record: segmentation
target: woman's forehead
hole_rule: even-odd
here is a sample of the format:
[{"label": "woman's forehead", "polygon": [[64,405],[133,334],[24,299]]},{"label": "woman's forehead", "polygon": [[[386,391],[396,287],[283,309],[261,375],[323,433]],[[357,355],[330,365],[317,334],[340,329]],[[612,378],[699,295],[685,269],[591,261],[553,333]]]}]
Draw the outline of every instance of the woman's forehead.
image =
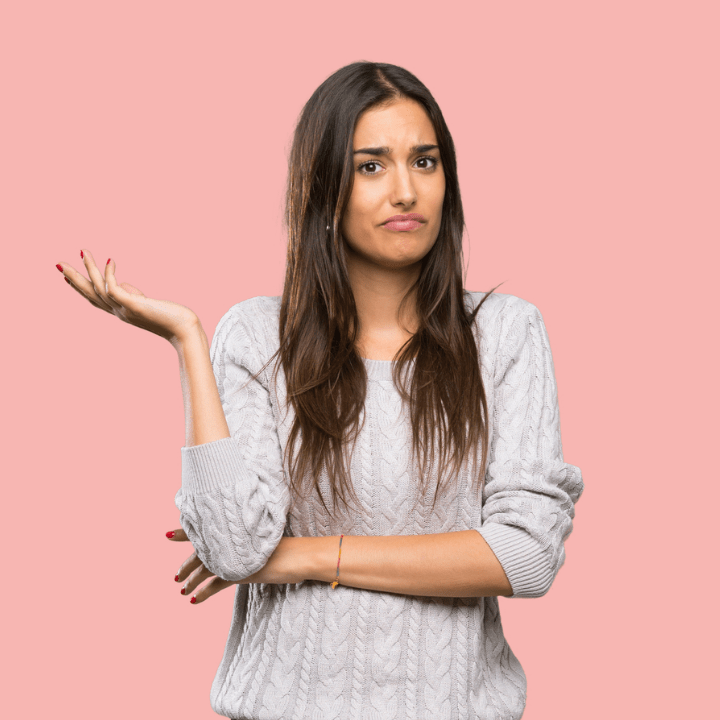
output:
[{"label": "woman's forehead", "polygon": [[395,151],[404,151],[412,147],[427,144],[436,144],[435,132],[431,121],[424,108],[414,100],[402,99],[387,106],[370,108],[361,115],[356,125],[353,138],[354,151],[367,147],[384,147],[389,149],[390,154]]}]

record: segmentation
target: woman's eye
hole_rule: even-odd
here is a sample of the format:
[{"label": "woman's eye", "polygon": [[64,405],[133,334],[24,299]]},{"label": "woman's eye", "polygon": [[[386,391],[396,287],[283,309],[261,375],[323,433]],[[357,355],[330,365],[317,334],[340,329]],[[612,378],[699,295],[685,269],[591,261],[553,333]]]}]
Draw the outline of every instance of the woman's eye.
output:
[{"label": "woman's eye", "polygon": [[360,165],[360,169],[363,173],[368,175],[377,174],[376,172],[370,170],[371,166],[374,170],[375,167],[379,167],[379,164],[375,162],[368,162]]},{"label": "woman's eye", "polygon": [[[362,174],[371,175],[379,174],[376,168],[381,168],[380,164],[374,161],[370,161],[360,165],[358,169]],[[433,170],[438,163],[436,158],[429,156],[419,158],[415,163],[425,163],[419,167],[422,170]],[[427,164],[429,161],[430,165]]]},{"label": "woman's eye", "polygon": [[437,163],[437,160],[433,157],[427,156],[429,157],[424,157],[420,158],[417,162],[419,163],[423,162],[427,163],[429,160],[432,164],[430,166],[426,165],[421,168],[422,169],[430,169],[434,167]]}]

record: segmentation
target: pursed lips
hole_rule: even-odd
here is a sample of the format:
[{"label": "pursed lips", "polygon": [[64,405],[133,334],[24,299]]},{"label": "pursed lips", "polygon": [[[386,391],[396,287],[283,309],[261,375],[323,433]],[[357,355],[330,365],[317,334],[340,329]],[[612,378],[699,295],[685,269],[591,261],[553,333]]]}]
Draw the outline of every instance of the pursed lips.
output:
[{"label": "pursed lips", "polygon": [[383,225],[387,230],[404,232],[413,230],[421,227],[422,223],[426,221],[423,215],[416,213],[412,213],[405,215],[397,215],[387,219]]},{"label": "pursed lips", "polygon": [[386,219],[383,224],[396,221],[409,221],[426,222],[426,218],[422,214],[416,213],[410,213],[403,215],[395,215],[390,217]]}]

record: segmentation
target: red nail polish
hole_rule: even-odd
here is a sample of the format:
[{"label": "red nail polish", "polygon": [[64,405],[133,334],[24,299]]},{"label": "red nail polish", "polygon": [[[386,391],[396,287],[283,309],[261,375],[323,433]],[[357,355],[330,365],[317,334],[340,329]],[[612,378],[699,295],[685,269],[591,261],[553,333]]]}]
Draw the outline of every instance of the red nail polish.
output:
[{"label": "red nail polish", "polygon": [[81,259],[84,259],[84,255],[82,249],[80,252]]},{"label": "red nail polish", "polygon": [[197,597],[193,596],[190,601],[192,604],[196,603],[196,598]]},{"label": "red nail polish", "polygon": [[179,575],[175,575],[175,579],[174,577],[175,582],[179,582]]},{"label": "red nail polish", "polygon": [[108,258],[106,265],[109,264],[110,260],[110,258]]},{"label": "red nail polish", "polygon": [[180,589],[182,590],[180,591],[182,595],[185,595],[185,591],[186,592],[184,587]]},{"label": "red nail polish", "polygon": [[174,537],[175,533],[174,531],[169,531],[166,533],[166,537],[169,538],[170,538]]},{"label": "red nail polish", "polygon": [[56,264],[56,268],[61,272],[62,272],[62,268],[61,264]]},{"label": "red nail polish", "polygon": [[71,283],[67,277],[64,278],[67,283],[70,284],[71,284]]}]

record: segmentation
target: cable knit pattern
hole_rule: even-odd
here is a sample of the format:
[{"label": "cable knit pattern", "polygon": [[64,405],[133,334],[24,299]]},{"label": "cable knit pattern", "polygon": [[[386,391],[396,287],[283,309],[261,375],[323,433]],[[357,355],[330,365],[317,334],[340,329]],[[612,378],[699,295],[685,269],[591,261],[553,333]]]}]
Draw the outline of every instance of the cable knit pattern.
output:
[{"label": "cable knit pattern", "polygon": [[[411,449],[409,417],[394,386],[391,361],[364,360],[368,381],[364,423],[351,457],[351,475],[361,507],[348,510],[341,505],[331,517],[317,497],[299,501],[292,510],[283,456],[294,416],[287,404],[284,373],[279,366],[276,383],[272,382],[273,362],[255,381],[250,380],[278,347],[279,297],[256,297],[234,305],[219,321],[211,346],[211,359],[231,437],[181,449],[182,483],[175,497],[182,526],[204,564],[221,579],[242,580],[263,567],[283,536],[427,534],[475,529],[483,536],[508,575],[514,598],[535,598],[546,594],[565,559],[565,547],[583,485],[580,469],[563,460],[556,382],[549,340],[540,311],[531,303],[513,295],[493,293],[478,312],[475,328],[490,419],[489,457],[482,498],[471,485],[471,466],[464,466],[453,489],[445,492],[432,510],[437,468],[422,495]],[[240,720],[514,720],[523,716],[527,687],[525,674],[503,634],[497,597],[437,598],[393,594],[307,581],[283,585],[257,584],[237,585],[232,621],[224,654],[211,689],[211,705],[217,714]],[[329,480],[325,472],[318,480],[325,502],[331,508]],[[485,295],[479,292],[466,295],[469,309]]]}]

